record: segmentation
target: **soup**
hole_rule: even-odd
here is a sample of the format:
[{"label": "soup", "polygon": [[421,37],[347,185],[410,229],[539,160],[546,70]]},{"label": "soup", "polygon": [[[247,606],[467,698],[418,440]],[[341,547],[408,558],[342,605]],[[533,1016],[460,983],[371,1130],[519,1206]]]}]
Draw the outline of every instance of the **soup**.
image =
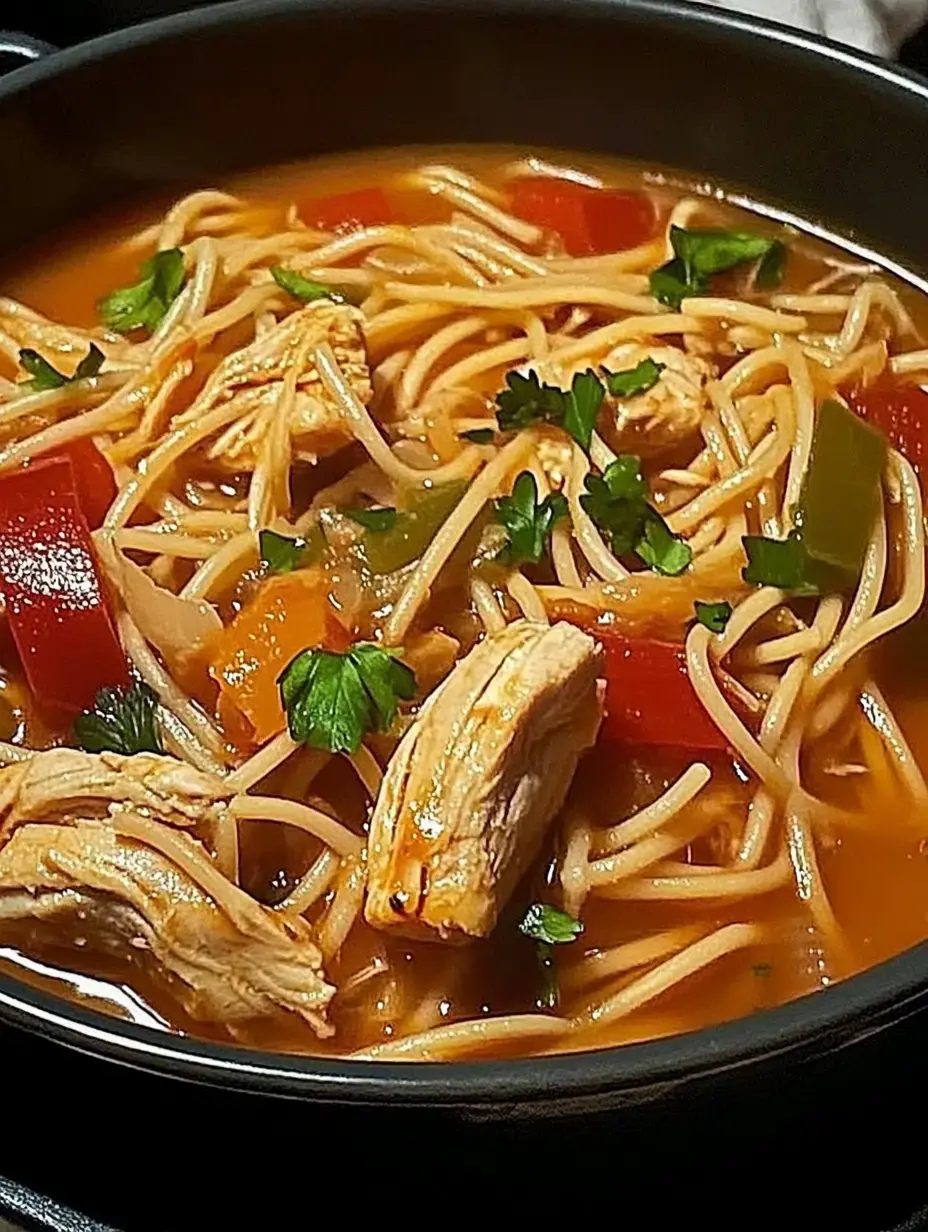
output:
[{"label": "soup", "polygon": [[597,1048],[704,1027],[815,991],[897,953],[928,935],[928,723],[923,640],[924,539],[918,471],[928,430],[924,296],[881,269],[669,174],[567,155],[460,149],[369,155],[274,171],[83,229],[5,269],[0,307],[0,591],[2,599],[0,962],[19,978],[160,1028],[280,1050],[402,1060],[505,1056]]}]

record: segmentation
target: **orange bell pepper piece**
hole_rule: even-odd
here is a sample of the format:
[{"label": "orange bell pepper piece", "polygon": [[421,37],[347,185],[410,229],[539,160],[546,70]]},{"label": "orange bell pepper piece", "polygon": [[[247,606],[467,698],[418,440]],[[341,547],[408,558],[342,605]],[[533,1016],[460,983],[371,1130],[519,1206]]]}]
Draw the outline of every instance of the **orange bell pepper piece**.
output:
[{"label": "orange bell pepper piece", "polygon": [[277,681],[282,671],[302,650],[321,648],[337,651],[347,650],[353,640],[330,606],[323,576],[312,569],[271,577],[220,635],[212,650],[210,672],[220,687],[218,710],[230,737],[237,743],[262,744],[283,730],[286,724]]}]

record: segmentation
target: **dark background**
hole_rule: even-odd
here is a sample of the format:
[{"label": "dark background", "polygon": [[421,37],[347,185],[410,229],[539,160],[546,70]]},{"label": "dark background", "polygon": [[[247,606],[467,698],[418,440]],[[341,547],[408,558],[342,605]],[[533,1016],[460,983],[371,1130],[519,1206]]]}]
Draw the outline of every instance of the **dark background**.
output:
[{"label": "dark background", "polygon": [[[760,1074],[749,1085],[734,1080],[679,1092],[658,1109],[644,1104],[624,1116],[591,1116],[560,1123],[474,1126],[437,1112],[412,1116],[399,1109],[350,1111],[220,1094],[129,1073],[1,1028],[0,1208],[27,1228],[88,1232],[98,1227],[56,1204],[76,1209],[123,1232],[183,1232],[204,1229],[306,1229],[337,1220],[385,1226],[387,1232],[423,1225],[582,1222],[605,1215],[609,1229],[685,1229],[708,1220],[714,1229],[879,1232],[892,1226],[928,1230],[928,1219],[912,1215],[928,1198],[924,1145],[928,1115],[928,1019],[922,1016],[827,1060]],[[158,0],[0,0],[0,23],[62,46],[193,4]],[[900,57],[906,66],[928,73],[928,29],[907,42]],[[120,105],[157,106],[157,84],[149,82],[138,98]]]}]

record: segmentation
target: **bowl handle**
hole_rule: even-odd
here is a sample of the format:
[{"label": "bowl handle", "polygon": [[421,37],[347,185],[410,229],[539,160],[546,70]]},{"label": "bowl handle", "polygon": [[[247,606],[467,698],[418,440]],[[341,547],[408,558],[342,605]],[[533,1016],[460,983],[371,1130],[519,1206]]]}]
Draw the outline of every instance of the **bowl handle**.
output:
[{"label": "bowl handle", "polygon": [[55,46],[44,41],[25,34],[0,30],[0,75],[33,62],[58,50]]}]

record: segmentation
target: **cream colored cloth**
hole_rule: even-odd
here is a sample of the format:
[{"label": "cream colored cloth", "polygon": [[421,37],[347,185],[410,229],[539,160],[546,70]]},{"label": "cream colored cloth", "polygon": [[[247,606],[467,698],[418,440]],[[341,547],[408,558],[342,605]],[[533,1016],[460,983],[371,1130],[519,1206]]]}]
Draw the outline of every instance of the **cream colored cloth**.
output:
[{"label": "cream colored cloth", "polygon": [[707,0],[717,7],[764,17],[804,30],[820,34],[853,47],[886,57],[894,56],[902,42],[928,19],[928,0]]}]

